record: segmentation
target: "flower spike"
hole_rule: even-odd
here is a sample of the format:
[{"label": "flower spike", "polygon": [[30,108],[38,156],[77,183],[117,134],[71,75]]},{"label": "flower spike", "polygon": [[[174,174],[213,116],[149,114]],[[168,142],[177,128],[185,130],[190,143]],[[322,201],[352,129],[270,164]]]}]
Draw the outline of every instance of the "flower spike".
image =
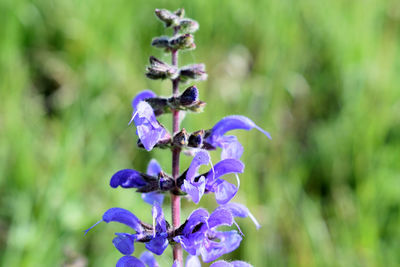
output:
[{"label": "flower spike", "polygon": [[[132,101],[132,116],[128,125],[135,122],[138,147],[151,151],[154,148],[167,148],[172,150],[172,176],[165,173],[158,162],[153,158],[149,163],[145,173],[132,169],[123,169],[113,174],[110,180],[110,187],[115,188],[133,189],[140,193],[144,202],[151,204],[152,223],[148,224],[140,220],[131,212],[125,209],[116,207],[105,211],[101,220],[85,231],[85,235],[94,227],[100,223],[118,222],[131,228],[131,232],[116,232],[112,242],[116,249],[122,254],[116,265],[118,267],[160,267],[153,254],[161,255],[171,243],[173,247],[173,267],[184,267],[182,248],[189,253],[185,267],[201,267],[199,256],[212,267],[251,267],[250,264],[240,261],[218,261],[211,263],[223,255],[229,253],[238,248],[244,236],[235,220],[236,217],[250,217],[259,229],[259,224],[248,208],[241,204],[230,202],[238,191],[240,184],[239,173],[244,172],[244,164],[239,160],[244,150],[236,136],[225,134],[230,131],[238,129],[249,130],[255,128],[271,138],[269,134],[245,116],[236,115],[225,117],[208,130],[202,129],[190,133],[180,126],[186,111],[202,112],[206,103],[200,100],[198,88],[193,84],[180,92],[180,86],[185,82],[207,80],[205,64],[190,64],[182,67],[178,65],[179,51],[196,48],[193,33],[199,29],[199,22],[185,17],[185,12],[182,8],[175,11],[156,9],[155,14],[165,27],[173,30],[173,36],[160,36],[152,39],[151,45],[171,53],[171,65],[151,55],[145,73],[148,79],[172,80],[172,95],[168,97],[157,96],[152,90],[145,90],[138,93]],[[187,195],[195,204],[199,203],[203,195],[213,193],[219,206],[210,214],[207,210],[200,208],[193,211],[183,224],[180,224],[180,196]],[[165,219],[162,207],[165,193],[171,194],[172,226]],[[156,118],[171,112],[173,129],[170,133]],[[181,152],[194,157],[185,171],[180,173],[179,158]],[[208,150],[214,150],[218,147],[222,149],[220,161],[213,165]],[[144,243],[147,250],[137,259],[134,255],[137,242]],[[224,178],[228,173],[236,176],[237,184],[231,183]],[[237,230],[222,231],[221,226],[232,227],[235,223]],[[211,165],[207,172],[199,172],[201,165]],[[176,242],[182,245],[177,247]]]}]

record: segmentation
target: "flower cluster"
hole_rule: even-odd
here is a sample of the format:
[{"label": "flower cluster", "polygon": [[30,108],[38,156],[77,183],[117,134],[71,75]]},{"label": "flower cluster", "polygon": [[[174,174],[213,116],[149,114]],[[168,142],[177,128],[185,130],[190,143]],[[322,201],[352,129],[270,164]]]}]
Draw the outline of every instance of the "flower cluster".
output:
[{"label": "flower cluster", "polygon": [[[132,169],[124,169],[117,172],[110,178],[110,187],[115,188],[136,189],[146,203],[152,205],[152,223],[148,224],[140,220],[128,210],[116,207],[108,210],[104,213],[101,220],[87,230],[87,232],[100,222],[118,222],[131,228],[133,232],[117,233],[112,242],[118,251],[123,255],[117,263],[116,267],[141,266],[158,266],[153,254],[161,255],[170,244],[179,251],[180,246],[189,254],[185,266],[201,266],[198,256],[205,262],[213,262],[221,256],[237,249],[242,241],[243,235],[235,220],[236,217],[250,217],[259,229],[259,224],[246,206],[231,201],[238,191],[240,184],[239,174],[244,172],[244,165],[240,160],[244,148],[235,135],[226,135],[230,131],[239,129],[246,130],[257,129],[269,138],[270,134],[262,129],[247,117],[238,115],[228,116],[219,121],[211,129],[202,129],[191,132],[179,128],[179,112],[201,112],[207,104],[199,99],[199,92],[196,86],[192,85],[179,94],[179,83],[206,79],[207,77],[204,64],[194,64],[179,68],[177,64],[177,51],[195,48],[193,33],[199,28],[199,24],[194,20],[184,17],[184,10],[180,9],[174,12],[162,9],[154,12],[167,28],[172,27],[175,33],[172,37],[162,36],[153,39],[152,45],[172,53],[172,66],[152,56],[145,75],[151,79],[168,79],[172,81],[174,94],[169,97],[160,97],[150,90],[142,91],[135,96],[132,102],[133,111],[131,121],[136,126],[137,146],[151,152],[152,148],[171,149],[177,161],[173,161],[173,169],[177,169],[178,173],[170,175],[163,171],[160,165],[155,159],[151,160],[145,173]],[[195,209],[183,224],[170,225],[165,219],[162,207],[166,192],[174,197],[185,196],[197,205],[204,194],[214,194],[218,207],[211,213],[202,208]],[[179,174],[179,155],[182,150],[193,156],[190,166]],[[174,132],[170,133],[167,128],[158,121],[157,116],[173,113]],[[241,267],[252,266],[247,263],[239,261],[228,262],[224,261],[216,261],[210,266],[215,267]],[[214,165],[208,151],[221,148],[221,160]],[[138,258],[134,257],[135,243],[144,243],[147,250]],[[182,256],[174,257],[173,266],[183,266]],[[234,174],[238,183],[234,184],[225,179],[227,174]],[[230,226],[234,224],[236,229],[225,231],[219,230],[221,226]],[[209,165],[208,172],[199,172],[201,165]]]}]

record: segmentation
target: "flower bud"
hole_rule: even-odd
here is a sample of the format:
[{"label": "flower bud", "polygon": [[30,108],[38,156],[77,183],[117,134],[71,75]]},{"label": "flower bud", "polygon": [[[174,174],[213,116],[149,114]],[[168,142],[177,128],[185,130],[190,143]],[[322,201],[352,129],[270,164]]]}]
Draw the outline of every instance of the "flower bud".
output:
[{"label": "flower bud", "polygon": [[185,10],[182,8],[179,9],[175,11],[174,12],[175,15],[182,19],[183,18],[185,14]]},{"label": "flower bud", "polygon": [[171,66],[156,58],[152,56],[150,58],[150,64],[151,64],[147,69],[146,76],[151,79],[164,79],[169,78],[173,79],[176,78],[177,74],[177,68],[173,66]]},{"label": "flower bud", "polygon": [[191,86],[184,91],[179,98],[179,101],[181,105],[186,106],[190,106],[194,104],[199,101],[199,94],[198,90],[196,86]]},{"label": "flower bud", "polygon": [[151,45],[156,47],[158,48],[162,48],[169,49],[169,37],[167,36],[159,36],[161,37],[157,37],[153,38]]},{"label": "flower bud", "polygon": [[172,142],[174,146],[181,147],[186,146],[188,143],[188,134],[184,127],[182,130],[174,135],[173,140]]},{"label": "flower bud", "polygon": [[184,35],[179,35],[170,39],[169,42],[169,48],[173,50],[182,49],[193,49],[195,48],[194,39],[193,35],[189,34],[182,34]]},{"label": "flower bud", "polygon": [[201,147],[201,144],[202,146],[205,131],[204,130],[201,130],[194,132],[189,136],[188,145],[189,147],[193,147],[196,148]]},{"label": "flower bud", "polygon": [[203,64],[192,64],[194,65],[190,65],[182,67],[179,71],[179,74],[180,80],[184,82],[190,79],[197,80],[206,80],[207,78],[207,74],[205,71],[205,65]]},{"label": "flower bud", "polygon": [[[168,10],[164,9],[157,9],[155,10],[155,14],[165,25],[165,27],[177,26],[179,24],[180,16]],[[181,14],[180,12],[179,14]]]},{"label": "flower bud", "polygon": [[196,32],[199,28],[199,25],[197,21],[190,19],[184,18],[186,19],[181,19],[179,23],[181,33],[192,33]]},{"label": "flower bud", "polygon": [[160,172],[159,177],[159,189],[162,191],[168,191],[174,189],[175,185],[175,182],[173,178],[165,174],[164,172]]}]

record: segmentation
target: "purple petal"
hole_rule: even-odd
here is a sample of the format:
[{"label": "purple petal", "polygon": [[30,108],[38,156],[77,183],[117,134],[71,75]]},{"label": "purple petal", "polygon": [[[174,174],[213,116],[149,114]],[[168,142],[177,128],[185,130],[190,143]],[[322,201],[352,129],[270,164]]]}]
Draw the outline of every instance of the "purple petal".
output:
[{"label": "purple petal", "polygon": [[214,172],[212,170],[207,173],[207,184],[209,185],[211,184],[213,180],[217,179],[222,176],[231,173],[243,173],[244,169],[244,165],[241,161],[234,159],[226,159],[217,163],[213,168]]},{"label": "purple petal", "polygon": [[132,106],[134,110],[135,113],[136,109],[136,108],[139,102],[144,100],[148,98],[156,97],[156,95],[153,91],[149,90],[145,90],[140,92],[139,92],[132,101]]},{"label": "purple petal", "polygon": [[236,159],[240,159],[243,153],[243,147],[238,140],[236,136],[223,136],[218,139],[218,144],[215,145],[222,147],[221,158],[222,159],[230,159],[228,158]]},{"label": "purple petal", "polygon": [[201,265],[200,261],[197,256],[188,255],[187,260],[186,258],[186,263],[185,267],[201,267]]},{"label": "purple petal", "polygon": [[151,106],[147,102],[143,101],[142,101],[138,103],[137,108],[137,114],[134,118],[135,124],[143,124],[143,122],[147,122],[153,126],[154,127],[158,127],[160,126],[156,118],[153,110]]},{"label": "purple petal", "polygon": [[147,251],[145,251],[141,254],[140,259],[140,260],[146,264],[147,266],[148,267],[159,267],[159,265],[156,260],[153,254]]},{"label": "purple petal", "polygon": [[250,264],[242,261],[234,261],[230,263],[233,265],[231,266],[236,267],[254,267]]},{"label": "purple petal", "polygon": [[214,210],[211,214],[208,220],[208,222],[209,228],[213,228],[219,226],[226,225],[231,226],[233,222],[233,218],[232,213],[227,209],[218,207],[215,211]]},{"label": "purple petal", "polygon": [[172,267],[181,267],[180,263],[179,263],[176,259],[173,263]]},{"label": "purple petal", "polygon": [[238,232],[234,230],[230,230],[232,231],[221,232],[217,232],[216,237],[220,239],[220,242],[224,244],[225,249],[225,253],[229,253],[235,250],[240,246],[240,242],[242,241],[242,238],[240,234],[238,234]]},{"label": "purple petal", "polygon": [[203,175],[199,180],[198,182],[190,182],[185,179],[184,182],[184,183],[181,188],[182,190],[191,196],[192,200],[195,204],[198,204],[205,191],[206,181],[205,183],[205,178]]},{"label": "purple petal", "polygon": [[230,211],[234,217],[239,217],[244,218],[249,216],[252,220],[258,229],[261,227],[257,220],[256,219],[246,206],[242,205],[243,204],[235,203],[231,202],[222,206],[223,207],[230,210]]},{"label": "purple petal", "polygon": [[157,177],[162,170],[162,169],[159,163],[154,159],[152,159],[149,163],[147,168],[147,172],[146,172],[148,175],[155,176]]},{"label": "purple petal", "polygon": [[152,208],[152,216],[156,223],[156,231],[159,232],[166,232],[166,223],[165,221],[163,212],[161,207],[159,203],[157,202],[155,202]]},{"label": "purple petal", "polygon": [[103,220],[107,223],[114,221],[112,222],[118,222],[126,225],[130,227],[138,232],[142,232],[142,227],[139,219],[133,214],[129,211],[121,208],[112,208],[108,210],[103,214]]},{"label": "purple petal", "polygon": [[238,190],[238,188],[234,185],[226,181],[224,181],[218,185],[215,191],[215,197],[218,204],[222,205],[228,203],[236,194]]},{"label": "purple petal", "polygon": [[202,208],[199,208],[191,213],[191,214],[187,220],[186,224],[182,233],[186,235],[192,233],[193,228],[197,226],[198,224],[206,222],[209,216],[209,212]]},{"label": "purple petal", "polygon": [[142,174],[139,172],[135,170],[129,169],[125,169],[119,171],[112,176],[110,180],[110,186],[113,188],[120,186],[124,188],[138,188],[143,186],[147,184],[145,182],[142,178]]},{"label": "purple petal", "polygon": [[232,264],[229,263],[225,261],[220,260],[222,261],[217,261],[211,264],[210,267],[233,267]]},{"label": "purple petal", "polygon": [[145,246],[147,249],[157,255],[161,255],[168,246],[169,243],[166,237],[166,236],[157,234],[157,236],[149,241]]},{"label": "purple petal", "polygon": [[225,134],[225,133],[229,131],[238,129],[249,130],[255,128],[263,133],[270,139],[272,139],[271,138],[270,134],[259,127],[251,120],[248,118],[244,116],[238,115],[231,115],[233,116],[228,116],[219,121],[212,129],[212,136],[221,136]]},{"label": "purple petal", "polygon": [[225,254],[225,249],[224,244],[223,244],[220,242],[216,242],[207,240],[206,242],[207,244],[206,246],[202,246],[200,249],[200,253],[202,257],[203,262],[205,262],[207,263],[215,260],[221,256]]},{"label": "purple petal", "polygon": [[147,102],[142,101],[137,104],[137,113],[134,117],[135,124],[137,128],[137,134],[141,141],[144,147],[149,152],[167,133],[164,127],[162,127],[158,121],[157,121],[152,108]]},{"label": "purple petal", "polygon": [[116,233],[117,236],[112,241],[115,247],[124,255],[131,255],[134,251],[134,243],[135,239],[131,234],[123,233]]},{"label": "purple petal", "polygon": [[216,259],[225,254],[233,251],[239,247],[242,238],[237,232],[233,230],[234,231],[222,232],[216,232],[216,237],[221,241],[219,242],[209,241],[207,245],[202,247],[200,250],[201,255],[204,262],[210,262]]},{"label": "purple petal", "polygon": [[174,236],[174,241],[181,244],[183,249],[187,252],[192,255],[197,255],[198,250],[200,247],[201,243],[197,243],[196,241],[198,240],[191,238],[187,238],[184,236],[176,236],[175,238]]},{"label": "purple petal", "polygon": [[154,191],[155,192],[144,193],[143,192],[141,196],[144,201],[149,204],[152,205],[156,202],[162,205],[164,197],[164,194],[158,193]]},{"label": "purple petal", "polygon": [[205,151],[204,150],[200,150],[200,151],[196,153],[192,161],[190,166],[187,171],[186,176],[186,180],[191,181],[193,181],[194,178],[197,174],[197,172],[200,166],[208,164],[210,162],[210,158],[209,154]]},{"label": "purple petal", "polygon": [[122,256],[118,261],[116,265],[116,267],[146,267],[142,261],[133,256]]}]

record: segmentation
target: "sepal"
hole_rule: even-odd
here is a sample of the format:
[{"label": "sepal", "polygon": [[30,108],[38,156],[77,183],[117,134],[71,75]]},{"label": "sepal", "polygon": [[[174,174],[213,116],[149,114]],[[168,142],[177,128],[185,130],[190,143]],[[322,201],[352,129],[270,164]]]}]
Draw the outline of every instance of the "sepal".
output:
[{"label": "sepal", "polygon": [[[176,11],[177,13],[164,9],[156,9],[155,12],[155,14],[157,17],[159,19],[164,23],[165,27],[178,26],[179,24],[180,19],[180,15],[184,14],[183,9],[180,9]],[[179,15],[176,14],[178,13]]]},{"label": "sepal", "polygon": [[186,82],[191,79],[192,80],[201,80],[199,81],[206,80],[207,78],[207,74],[205,70],[205,65],[203,64],[193,64],[191,65],[185,66],[179,69],[179,75],[180,81],[185,82]]},{"label": "sepal", "polygon": [[151,56],[149,60],[151,65],[146,68],[146,76],[151,79],[174,79],[178,76],[178,72],[176,67],[168,64],[160,60],[153,56]]},{"label": "sepal", "polygon": [[196,21],[191,19],[185,18],[184,18],[180,20],[179,24],[180,28],[180,32],[183,33],[192,33],[196,32],[199,28],[199,23]]},{"label": "sepal", "polygon": [[162,36],[153,38],[151,45],[158,48],[164,49],[166,52],[178,50],[186,50],[195,49],[196,47],[193,35],[189,34],[182,34],[170,38],[167,36]]},{"label": "sepal", "polygon": [[174,135],[173,140],[172,142],[173,146],[178,147],[183,147],[187,146],[188,142],[188,134],[184,127],[182,130]]}]

